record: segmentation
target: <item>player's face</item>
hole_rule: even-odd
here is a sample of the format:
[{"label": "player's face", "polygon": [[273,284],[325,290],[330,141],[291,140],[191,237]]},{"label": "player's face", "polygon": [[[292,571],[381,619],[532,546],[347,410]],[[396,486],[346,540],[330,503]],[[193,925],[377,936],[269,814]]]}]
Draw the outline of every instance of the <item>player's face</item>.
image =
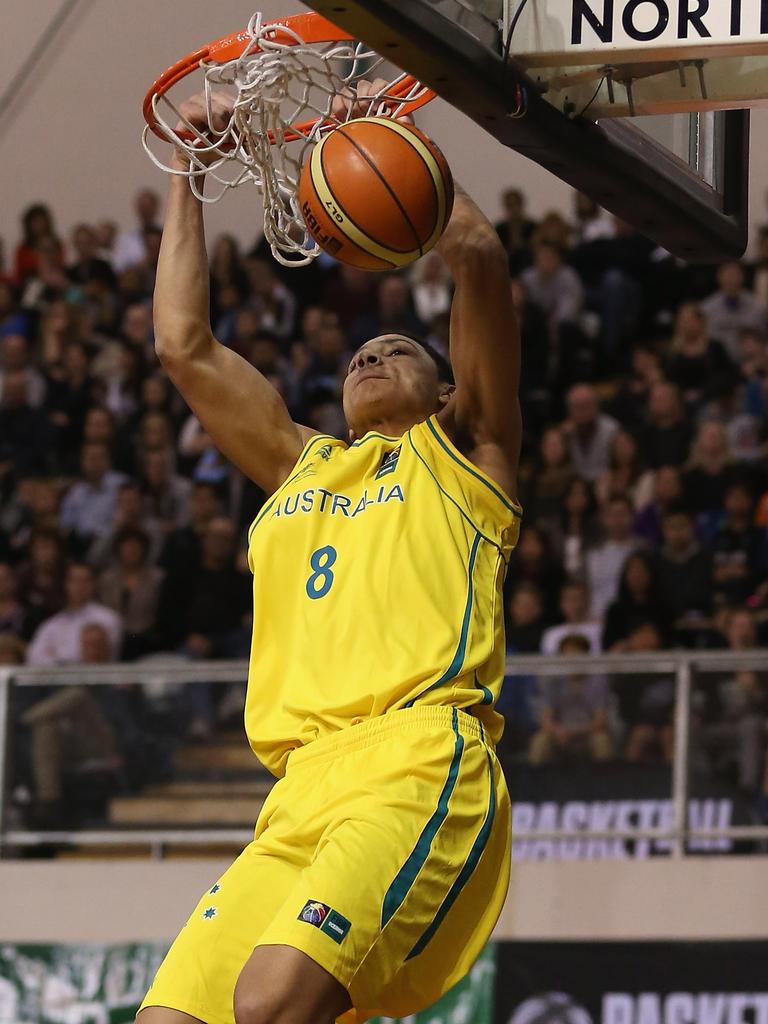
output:
[{"label": "player's face", "polygon": [[385,335],[368,341],[355,353],[349,365],[343,388],[343,403],[346,420],[355,436],[360,437],[375,424],[385,421],[408,421],[412,424],[419,422],[437,410],[441,404],[441,395],[446,394],[446,386],[440,383],[436,365],[420,344],[397,335]]}]

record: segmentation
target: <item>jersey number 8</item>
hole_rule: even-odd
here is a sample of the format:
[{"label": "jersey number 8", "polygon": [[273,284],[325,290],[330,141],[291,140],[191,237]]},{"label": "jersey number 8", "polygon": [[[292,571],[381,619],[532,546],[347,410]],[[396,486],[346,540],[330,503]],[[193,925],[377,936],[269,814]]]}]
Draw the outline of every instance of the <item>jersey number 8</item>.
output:
[{"label": "jersey number 8", "polygon": [[326,596],[334,583],[334,575],[331,569],[337,559],[337,551],[331,546],[324,546],[314,551],[310,558],[310,565],[313,570],[306,583],[306,592],[309,598],[315,600]]}]

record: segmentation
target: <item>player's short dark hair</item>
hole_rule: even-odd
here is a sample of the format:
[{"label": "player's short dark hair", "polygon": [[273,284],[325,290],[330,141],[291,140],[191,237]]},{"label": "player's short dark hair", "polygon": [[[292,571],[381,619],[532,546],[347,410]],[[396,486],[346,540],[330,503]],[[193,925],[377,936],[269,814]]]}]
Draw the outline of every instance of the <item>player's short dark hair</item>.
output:
[{"label": "player's short dark hair", "polygon": [[438,372],[439,380],[442,382],[455,385],[455,381],[452,368],[448,360],[439,352],[426,340],[414,334],[404,331],[396,331],[396,335],[407,339],[421,346],[435,364]]}]

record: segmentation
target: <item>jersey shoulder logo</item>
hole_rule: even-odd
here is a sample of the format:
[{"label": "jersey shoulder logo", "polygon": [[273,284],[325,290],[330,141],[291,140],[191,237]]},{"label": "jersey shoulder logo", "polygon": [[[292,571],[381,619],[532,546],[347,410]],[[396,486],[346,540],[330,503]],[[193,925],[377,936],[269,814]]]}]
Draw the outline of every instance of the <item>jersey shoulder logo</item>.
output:
[{"label": "jersey shoulder logo", "polygon": [[397,466],[401,451],[401,445],[384,455],[380,467],[375,476],[376,480],[395,471]]},{"label": "jersey shoulder logo", "polygon": [[327,461],[330,459],[332,451],[332,447],[329,443],[320,447],[317,453],[323,460]]}]

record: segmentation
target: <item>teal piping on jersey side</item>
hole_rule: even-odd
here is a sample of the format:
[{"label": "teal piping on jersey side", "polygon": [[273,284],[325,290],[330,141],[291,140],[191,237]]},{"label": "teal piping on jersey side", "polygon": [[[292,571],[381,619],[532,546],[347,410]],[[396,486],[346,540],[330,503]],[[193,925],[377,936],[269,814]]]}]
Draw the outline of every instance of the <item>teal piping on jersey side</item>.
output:
[{"label": "teal piping on jersey side", "polygon": [[489,768],[490,786],[489,804],[485,820],[475,840],[465,863],[446,896],[435,917],[407,956],[406,961],[418,956],[424,950],[436,933],[449,911],[472,876],[488,843],[495,817],[496,801],[493,766],[490,753],[486,750]]},{"label": "teal piping on jersey side", "polygon": [[338,442],[338,439],[332,435],[319,434],[310,438],[300,459],[298,465],[301,465],[309,455],[316,442],[323,440],[327,441]]},{"label": "teal piping on jersey side", "polygon": [[435,476],[428,464],[416,447],[413,442],[410,430],[406,436],[411,447],[419,460],[423,465],[444,497],[453,504],[462,516],[477,533],[485,540],[496,548],[501,553],[503,558],[503,553],[498,543],[480,531],[477,526],[457,501],[449,494],[445,490]]},{"label": "teal piping on jersey side", "polygon": [[374,432],[370,432],[362,438],[352,443],[350,447],[357,447],[373,439],[380,439],[393,442],[401,440],[399,437],[393,437]]},{"label": "teal piping on jersey side", "polygon": [[438,801],[437,807],[424,828],[413,850],[405,862],[387,891],[382,908],[381,927],[383,928],[401,906],[426,861],[436,834],[447,817],[449,800],[457,780],[465,740],[458,730],[458,712],[454,707],[452,717],[452,725],[455,736],[454,752],[447,777]]},{"label": "teal piping on jersey side", "polygon": [[459,459],[455,453],[448,447],[436,429],[432,421],[434,417],[431,417],[425,421],[430,431],[441,447],[452,459],[469,473],[491,490],[505,506],[510,511],[518,518],[522,518],[522,513],[520,509],[511,503],[509,499],[487,479],[476,471],[468,460]]},{"label": "teal piping on jersey side", "polygon": [[474,596],[473,577],[474,566],[481,536],[478,532],[473,543],[468,564],[468,589],[459,642],[450,665],[439,679],[407,703],[403,707],[410,707],[419,699],[427,693],[458,675],[464,661]]},{"label": "teal piping on jersey side", "polygon": [[474,678],[475,686],[483,692],[483,696],[482,705],[490,705],[493,701],[493,695],[489,688],[488,688],[480,682],[476,671],[475,670]]}]

